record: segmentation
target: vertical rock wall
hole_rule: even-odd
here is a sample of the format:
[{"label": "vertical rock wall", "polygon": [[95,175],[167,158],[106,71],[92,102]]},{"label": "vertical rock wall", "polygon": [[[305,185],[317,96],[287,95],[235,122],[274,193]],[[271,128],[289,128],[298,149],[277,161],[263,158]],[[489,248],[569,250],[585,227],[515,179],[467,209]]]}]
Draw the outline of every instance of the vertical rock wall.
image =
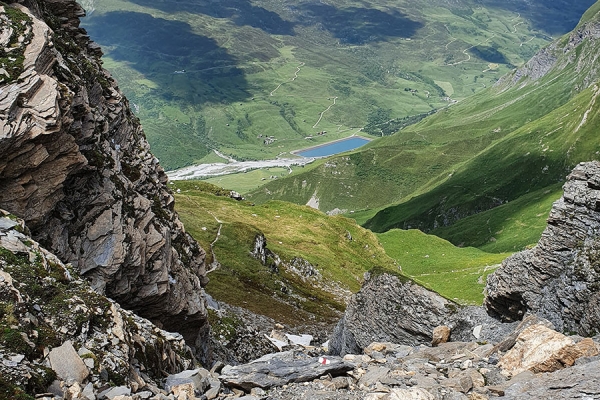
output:
[{"label": "vertical rock wall", "polygon": [[204,261],[205,253],[185,231],[173,208],[174,198],[166,186],[167,178],[158,161],[151,153],[138,119],[132,113],[126,100],[111,77],[101,66],[101,51],[79,26],[79,19],[85,13],[74,0],[27,0],[0,7],[0,56],[7,55],[12,70],[0,71],[0,206],[25,220],[36,239],[66,262],[74,265],[91,281],[94,288],[167,329],[181,332],[190,344],[203,345],[203,333],[207,328],[205,307],[200,288],[207,283]]},{"label": "vertical rock wall", "polygon": [[576,332],[582,335],[592,335],[600,332],[600,163],[596,162],[580,163],[568,177],[564,189],[564,196],[554,203],[548,219],[548,225],[536,247],[516,254],[506,259],[498,270],[488,277],[485,305],[490,312],[498,315],[507,320],[519,320],[526,313],[534,313],[551,321],[559,331]]}]

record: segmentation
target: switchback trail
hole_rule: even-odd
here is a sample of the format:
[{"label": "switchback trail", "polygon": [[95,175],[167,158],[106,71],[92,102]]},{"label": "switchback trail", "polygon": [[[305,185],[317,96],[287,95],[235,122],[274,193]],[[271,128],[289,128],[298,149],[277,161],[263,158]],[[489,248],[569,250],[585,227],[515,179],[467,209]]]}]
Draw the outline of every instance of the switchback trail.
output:
[{"label": "switchback trail", "polygon": [[[214,251],[214,246],[220,238],[222,226],[223,226],[223,222],[216,217],[211,211],[205,210],[205,211],[212,216],[219,225],[215,239],[211,242],[210,247],[212,257],[212,261],[209,266],[208,270],[206,272],[207,274],[212,272],[219,268],[222,265],[218,261],[216,255]],[[201,210],[201,206],[189,196],[184,196],[192,203],[196,205]]]},{"label": "switchback trail", "polygon": [[214,251],[214,246],[220,238],[222,226],[223,226],[222,221],[221,221],[211,212],[207,210],[207,214],[208,212],[214,218],[217,223],[219,223],[219,227],[215,238],[212,243],[211,241],[210,247],[212,258],[213,259],[210,265],[208,270],[206,272],[207,274],[212,272],[219,268],[221,266],[216,257],[216,255]]},{"label": "switchback trail", "polygon": [[281,83],[272,91],[270,92],[270,96],[274,96],[274,94],[283,84],[295,81],[298,77],[299,72],[301,71],[301,67],[302,67],[306,64],[303,62],[297,66],[297,70],[294,75],[294,77],[289,80],[291,81]]}]

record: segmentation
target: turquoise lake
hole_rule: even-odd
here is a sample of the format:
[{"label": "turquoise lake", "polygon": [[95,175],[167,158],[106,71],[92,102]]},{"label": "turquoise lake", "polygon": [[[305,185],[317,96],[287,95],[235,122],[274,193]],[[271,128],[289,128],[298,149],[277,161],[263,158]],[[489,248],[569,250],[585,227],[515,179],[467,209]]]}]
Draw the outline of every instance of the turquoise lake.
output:
[{"label": "turquoise lake", "polygon": [[351,137],[346,139],[319,146],[306,150],[294,153],[303,157],[324,157],[340,153],[358,148],[370,142],[370,140],[360,137]]}]

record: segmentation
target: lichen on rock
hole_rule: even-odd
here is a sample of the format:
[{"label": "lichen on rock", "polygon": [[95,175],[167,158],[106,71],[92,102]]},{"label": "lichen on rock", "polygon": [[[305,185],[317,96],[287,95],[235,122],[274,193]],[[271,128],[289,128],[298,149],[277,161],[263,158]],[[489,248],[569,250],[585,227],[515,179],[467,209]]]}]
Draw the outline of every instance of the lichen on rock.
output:
[{"label": "lichen on rock", "polygon": [[[92,290],[88,283],[71,266],[66,265],[28,236],[24,222],[0,210],[0,378],[10,383],[15,391],[31,394],[45,393],[52,382],[57,379],[65,390],[75,382],[82,385],[93,381],[92,388],[97,392],[105,385],[124,385],[136,391],[145,389],[159,394],[158,384],[168,374],[194,367],[196,362],[192,352],[181,335],[163,331],[149,321],[121,308],[118,304]],[[4,394],[0,387],[0,397]]]}]

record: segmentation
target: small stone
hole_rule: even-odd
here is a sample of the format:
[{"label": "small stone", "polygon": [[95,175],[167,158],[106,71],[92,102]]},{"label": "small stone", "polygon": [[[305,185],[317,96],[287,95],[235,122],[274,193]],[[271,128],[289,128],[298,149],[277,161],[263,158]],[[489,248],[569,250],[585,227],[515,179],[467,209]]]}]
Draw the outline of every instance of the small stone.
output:
[{"label": "small stone", "polygon": [[264,389],[257,387],[256,388],[252,388],[252,389],[250,392],[251,395],[261,397],[259,396],[264,396],[266,395],[266,391]]},{"label": "small stone", "polygon": [[451,331],[449,327],[445,326],[441,325],[443,326],[438,326],[434,328],[433,333],[432,346],[435,347],[442,343],[444,343],[448,342],[450,337]]},{"label": "small stone", "polygon": [[18,363],[14,361],[10,360],[3,360],[3,365],[4,365],[11,368],[19,366],[18,365]]},{"label": "small stone", "polygon": [[213,366],[210,371],[211,374],[218,373],[220,373],[225,366],[225,364],[221,361],[217,361]]},{"label": "small stone", "polygon": [[90,358],[86,358],[82,361],[84,361],[84,363],[88,368],[93,369],[94,367],[94,359]]},{"label": "small stone", "polygon": [[473,336],[478,340],[479,340],[481,335],[482,325],[478,325],[474,327],[473,332]]},{"label": "small stone", "polygon": [[314,336],[305,334],[301,335],[296,335],[286,334],[287,340],[291,343],[296,345],[300,345],[306,347],[310,346],[311,343],[313,339],[313,337]]},{"label": "small stone", "polygon": [[208,378],[210,372],[202,368],[200,368],[193,370],[189,370],[183,371],[177,374],[169,375],[166,379],[165,383],[164,388],[167,392],[171,392],[173,387],[184,384],[191,383],[193,384],[195,390],[197,390],[200,392],[204,392],[209,385]]},{"label": "small stone", "polygon": [[78,351],[78,355],[82,356],[88,354],[92,354],[92,352],[88,349],[82,346]]},{"label": "small stone", "polygon": [[597,356],[599,353],[597,345],[591,338],[585,338],[576,344],[577,349],[581,352],[583,357],[590,357]]},{"label": "small stone", "polygon": [[214,388],[210,388],[207,392],[206,390],[205,394],[204,394],[208,400],[212,400],[216,398],[219,394],[220,390],[220,387],[212,387]]},{"label": "small stone", "polygon": [[59,377],[67,382],[74,381],[81,383],[89,374],[88,368],[84,363],[73,347],[70,341],[67,341],[59,347],[52,349],[48,355],[51,367]]},{"label": "small stone", "polygon": [[114,400],[117,396],[129,396],[131,393],[131,389],[125,386],[117,386],[119,387],[115,387],[111,388],[104,392],[100,393],[99,397],[102,398],[103,396],[110,400]]},{"label": "small stone", "polygon": [[480,388],[485,386],[485,379],[483,375],[479,372],[474,369],[468,369],[466,372],[470,377],[472,381],[474,389],[475,388]]},{"label": "small stone", "polygon": [[373,342],[368,346],[364,349],[364,353],[370,356],[373,351],[379,352],[383,352],[386,348],[386,344],[385,343],[377,342]]},{"label": "small stone", "polygon": [[195,399],[194,388],[194,384],[190,382],[191,383],[186,383],[178,385],[171,387],[171,391],[175,396],[179,400],[191,400]]},{"label": "small stone", "polygon": [[5,231],[11,229],[19,224],[15,221],[8,218],[3,217],[1,218],[0,219],[0,231]]},{"label": "small stone", "polygon": [[83,390],[82,393],[83,396],[89,400],[96,400],[96,397],[94,393],[94,388],[92,383],[90,381]]},{"label": "small stone", "polygon": [[479,393],[473,393],[470,393],[468,399],[471,400],[489,400],[489,397]]},{"label": "small stone", "polygon": [[473,383],[471,378],[467,373],[462,372],[462,373],[453,378],[450,378],[444,381],[444,386],[455,390],[462,393],[466,393],[472,389]]}]

